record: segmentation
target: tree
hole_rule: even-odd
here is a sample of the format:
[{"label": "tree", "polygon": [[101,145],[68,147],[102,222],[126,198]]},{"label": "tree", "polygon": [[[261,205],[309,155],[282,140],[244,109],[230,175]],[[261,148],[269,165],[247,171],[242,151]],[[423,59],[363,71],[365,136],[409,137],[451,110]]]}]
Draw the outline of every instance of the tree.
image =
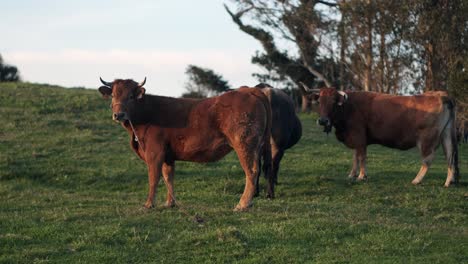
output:
[{"label": "tree", "polygon": [[420,0],[415,2],[412,8],[416,26],[411,39],[419,52],[424,73],[425,84],[424,91],[437,90],[447,90],[448,86],[448,79],[452,71],[459,70],[458,64],[463,63],[467,56],[468,44],[468,20],[466,15],[468,11],[468,3],[464,0],[438,0],[428,1]]},{"label": "tree", "polygon": [[189,80],[186,84],[186,88],[187,92],[182,95],[182,97],[197,98],[202,98],[206,97],[213,96],[226,91],[230,89],[230,86],[227,81],[224,80],[222,76],[216,73],[210,69],[204,68],[194,65],[188,65],[186,72],[188,76]]},{"label": "tree", "polygon": [[[267,74],[258,74],[253,76],[260,77],[259,81],[266,82],[282,80],[286,84],[279,88],[286,88],[292,84],[297,88],[303,83],[312,88],[319,85],[332,86],[339,82],[339,68],[332,56],[321,56],[319,49],[322,43],[321,36],[326,34],[332,25],[333,21],[326,17],[323,12],[318,10],[315,6],[320,5],[328,7],[335,7],[335,3],[323,1],[277,1],[255,0],[236,1],[238,12],[233,12],[225,4],[225,9],[242,31],[259,41],[263,47],[263,52],[257,52],[251,62],[259,65],[267,70]],[[249,24],[245,24],[244,20],[249,20]],[[272,76],[269,81],[267,76]]]},{"label": "tree", "polygon": [[[468,42],[468,0],[412,0],[390,1],[360,0],[287,0],[278,1],[260,0],[240,0],[235,2],[236,12],[225,6],[227,12],[239,29],[262,43],[263,50],[252,57],[252,62],[264,68],[267,73],[253,75],[263,82],[271,80],[283,83],[283,87],[293,86],[298,88],[302,82],[309,87],[321,87],[320,81],[326,86],[334,86],[341,89],[351,89],[398,94],[413,94],[431,90],[448,90],[452,95],[463,99],[466,92],[466,81]],[[465,103],[458,98],[459,106]]]},{"label": "tree", "polygon": [[388,93],[403,93],[406,88],[414,90],[413,84],[421,74],[421,70],[413,64],[417,61],[414,55],[414,51],[411,47],[408,39],[414,27],[411,11],[411,0],[392,1],[380,1],[344,0],[339,2],[340,20],[340,45],[341,52],[340,61],[349,71],[353,77],[351,78],[344,76],[343,81],[350,84],[358,90],[373,91]]},{"label": "tree", "polygon": [[[237,1],[239,11],[234,14],[225,4],[225,9],[241,30],[258,40],[263,45],[264,53],[258,53],[252,58],[252,62],[266,68],[270,72],[276,72],[276,76],[291,80],[297,87],[302,82],[309,86],[313,86],[319,81],[325,83],[326,86],[331,86],[333,77],[325,74],[318,68],[324,66],[319,63],[318,49],[320,45],[320,38],[317,34],[326,26],[327,22],[315,8],[316,4],[333,5],[335,4],[322,1],[276,1],[254,0],[245,0],[243,1]],[[279,40],[289,42],[294,44],[297,48],[296,50],[281,49],[276,42]],[[250,20],[257,22],[258,26],[250,25],[245,24],[242,18],[247,14]]]},{"label": "tree", "polygon": [[17,67],[10,65],[4,64],[4,62],[2,57],[0,54],[0,82],[15,82],[20,81],[19,71],[18,71]]}]

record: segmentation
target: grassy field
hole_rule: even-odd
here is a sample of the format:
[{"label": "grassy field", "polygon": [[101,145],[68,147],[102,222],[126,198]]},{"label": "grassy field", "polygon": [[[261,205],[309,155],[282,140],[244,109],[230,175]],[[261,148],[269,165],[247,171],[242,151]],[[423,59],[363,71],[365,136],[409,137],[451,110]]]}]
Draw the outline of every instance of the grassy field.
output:
[{"label": "grassy field", "polygon": [[69,89],[32,84],[7,84],[0,85],[0,263],[306,263],[468,263],[468,145],[461,146],[460,161],[462,184],[447,189],[443,187],[446,176],[446,166],[440,149],[433,166],[420,187],[409,184],[420,168],[419,154],[414,150],[402,152],[375,146],[369,148],[368,172],[369,180],[364,183],[350,182],[346,176],[351,164],[352,152],[336,141],[334,135],[325,136],[315,124],[313,115],[301,116],[304,128],[302,140],[285,154],[280,172],[276,200],[267,200],[264,193],[254,200],[254,205],[248,212],[238,213],[232,210],[238,201],[244,187],[245,177],[233,152],[218,163],[202,164],[179,162],[176,168],[175,189],[180,208],[167,209],[162,206],[166,190],[162,180],[157,197],[158,206],[151,210],[141,210],[147,194],[147,174],[145,164],[129,149],[127,133],[111,120],[109,105],[95,90]]}]

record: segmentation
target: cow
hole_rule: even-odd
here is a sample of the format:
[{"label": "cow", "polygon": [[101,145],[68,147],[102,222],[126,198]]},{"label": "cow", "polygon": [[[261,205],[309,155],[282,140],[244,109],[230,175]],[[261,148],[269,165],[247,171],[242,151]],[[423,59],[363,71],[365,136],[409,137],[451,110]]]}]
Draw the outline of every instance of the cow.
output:
[{"label": "cow", "polygon": [[176,205],[173,187],[175,164],[176,160],[206,163],[219,160],[234,149],[246,176],[246,182],[244,191],[238,204],[234,210],[242,211],[251,206],[255,191],[256,179],[260,172],[260,161],[262,157],[269,182],[268,193],[274,197],[271,173],[271,151],[269,142],[271,135],[271,109],[267,97],[258,89],[244,87],[215,97],[203,99],[173,98],[146,94],[143,86],[147,80],[138,83],[130,79],[117,79],[112,82],[106,82],[100,78],[103,85],[98,89],[104,98],[112,97],[111,107],[113,120],[119,122],[126,130],[130,137],[130,145],[133,150],[147,165],[149,182],[149,191],[144,208],[153,208],[155,203],[154,199],[161,173],[167,188],[166,206],[171,207]]},{"label": "cow", "polygon": [[[279,89],[276,89],[269,85],[264,83],[260,83],[254,87],[259,88],[266,96],[270,103],[272,111],[272,127],[270,143],[271,143],[272,163],[272,174],[275,185],[277,182],[280,163],[285,151],[293,146],[298,142],[302,135],[302,125],[296,113],[294,103],[290,97],[286,93]],[[257,194],[259,190],[258,183],[257,183]]]},{"label": "cow", "polygon": [[422,165],[419,172],[412,182],[415,186],[421,182],[432,162],[435,155],[436,149],[441,142],[448,165],[448,172],[445,187],[447,187],[453,182],[459,182],[458,153],[458,148],[456,140],[455,121],[456,111],[454,101],[444,92],[434,92],[412,96],[400,96],[369,92],[347,92],[339,91],[333,88],[323,88],[317,91],[309,90],[309,92],[314,93],[319,102],[319,116],[318,123],[324,127],[324,132],[329,133],[334,126],[336,138],[354,151],[353,165],[348,177],[355,178],[359,168],[358,180],[363,180],[367,178],[366,171],[366,159],[367,145],[378,144],[388,147],[403,150],[407,150],[417,146],[422,156]]}]

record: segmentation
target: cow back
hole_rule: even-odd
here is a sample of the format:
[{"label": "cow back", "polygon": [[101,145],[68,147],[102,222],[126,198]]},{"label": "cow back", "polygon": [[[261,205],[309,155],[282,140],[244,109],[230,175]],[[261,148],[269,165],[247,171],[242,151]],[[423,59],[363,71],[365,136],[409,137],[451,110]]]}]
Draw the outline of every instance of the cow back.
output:
[{"label": "cow back", "polygon": [[439,135],[447,121],[448,116],[445,110],[448,109],[446,97],[439,93],[435,93],[413,96],[398,96],[368,92],[352,92],[342,111],[342,129],[337,131],[337,137],[342,141],[346,141],[348,145],[353,146],[361,144],[380,144],[389,147],[401,149],[408,149],[415,146],[421,136],[428,136],[432,133],[435,138]]},{"label": "cow back", "polygon": [[271,105],[272,113],[272,137],[277,147],[284,149],[288,149],[297,143],[301,137],[302,133],[302,126],[300,121],[296,114],[294,104],[291,98],[285,93],[279,89],[268,87],[266,87],[261,89],[268,99]]}]

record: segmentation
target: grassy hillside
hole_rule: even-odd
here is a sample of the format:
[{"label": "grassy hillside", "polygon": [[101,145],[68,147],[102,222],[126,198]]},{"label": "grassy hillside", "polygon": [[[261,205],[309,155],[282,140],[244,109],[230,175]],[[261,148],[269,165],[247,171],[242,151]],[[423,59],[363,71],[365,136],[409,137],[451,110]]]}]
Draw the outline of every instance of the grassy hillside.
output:
[{"label": "grassy hillside", "polygon": [[[306,262],[323,263],[468,263],[468,190],[467,185],[468,159],[468,145],[462,146],[460,152],[462,184],[449,189],[443,188],[446,175],[445,161],[440,150],[433,166],[420,187],[409,184],[421,166],[416,150],[402,152],[374,146],[369,149],[368,173],[369,181],[365,183],[351,183],[346,176],[351,164],[351,151],[336,141],[334,135],[325,136],[315,124],[313,116],[301,116],[304,128],[302,140],[285,155],[280,172],[276,199],[271,201],[264,198],[264,194],[254,200],[254,207],[246,213],[232,212],[242,193],[245,180],[236,156],[232,153],[218,163],[202,164],[179,162],[176,167],[175,192],[181,207],[170,209],[161,207],[165,197],[165,185],[161,182],[157,198],[158,206],[152,210],[141,210],[147,194],[147,175],[145,165],[129,149],[127,132],[112,121],[108,101],[103,100],[95,90],[69,89],[31,84],[0,84],[0,263],[68,263],[72,262],[95,263],[302,263]],[[203,221],[194,221],[195,216]]]}]

